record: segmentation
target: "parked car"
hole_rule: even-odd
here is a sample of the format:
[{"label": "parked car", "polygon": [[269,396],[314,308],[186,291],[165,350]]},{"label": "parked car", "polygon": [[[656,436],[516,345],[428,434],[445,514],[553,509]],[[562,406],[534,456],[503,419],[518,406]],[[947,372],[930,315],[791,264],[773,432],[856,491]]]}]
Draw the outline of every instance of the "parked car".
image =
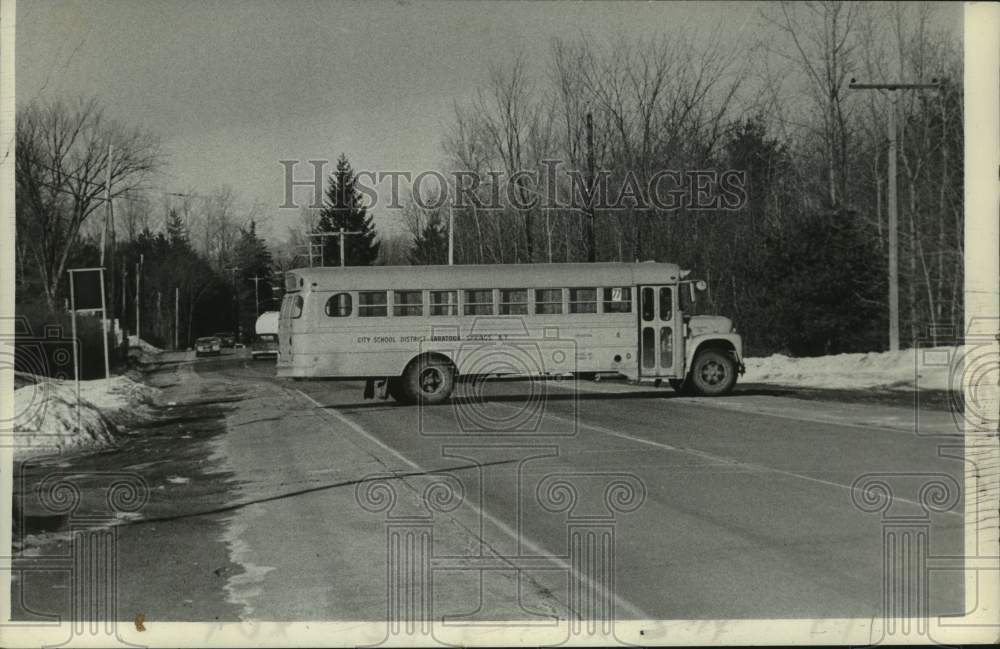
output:
[{"label": "parked car", "polygon": [[233,348],[235,344],[236,340],[235,334],[232,332],[218,332],[213,335],[220,340],[223,347],[229,348]]},{"label": "parked car", "polygon": [[279,313],[274,311],[270,311],[264,313],[259,316],[255,324],[255,333],[251,349],[251,354],[253,359],[271,357],[277,357],[278,351],[278,319]]},{"label": "parked car", "polygon": [[195,345],[196,356],[209,355],[219,355],[221,352],[222,342],[219,337],[214,336],[196,338]]},{"label": "parked car", "polygon": [[251,349],[251,354],[253,359],[264,358],[276,358],[278,351],[278,338],[277,334],[264,333],[266,334],[256,334]]}]

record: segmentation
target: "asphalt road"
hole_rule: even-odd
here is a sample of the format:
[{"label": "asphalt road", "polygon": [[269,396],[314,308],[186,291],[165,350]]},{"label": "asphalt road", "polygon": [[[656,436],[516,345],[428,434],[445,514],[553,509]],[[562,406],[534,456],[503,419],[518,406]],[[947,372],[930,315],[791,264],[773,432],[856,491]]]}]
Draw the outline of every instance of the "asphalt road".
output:
[{"label": "asphalt road", "polygon": [[[903,542],[921,537],[930,556],[962,554],[963,522],[961,441],[949,412],[816,398],[742,385],[731,398],[681,398],[669,390],[618,383],[497,381],[462,385],[452,403],[423,408],[364,398],[360,382],[277,380],[272,361],[253,361],[240,351],[208,360],[168,354],[149,380],[162,388],[163,416],[110,452],[50,460],[20,468],[21,497],[30,501],[30,485],[52,471],[129,471],[143,476],[151,497],[139,515],[118,526],[117,618],[156,620],[379,620],[426,616],[463,623],[478,620],[546,620],[576,616],[587,619],[872,618],[925,583],[929,595],[917,602],[935,614],[960,613],[964,605],[960,573],[902,570]],[[71,603],[65,575],[31,566],[32,559],[66,551],[66,540],[54,531],[34,530],[15,579],[14,616],[69,614]],[[892,505],[884,511],[853,484],[867,476],[893,490]]]}]

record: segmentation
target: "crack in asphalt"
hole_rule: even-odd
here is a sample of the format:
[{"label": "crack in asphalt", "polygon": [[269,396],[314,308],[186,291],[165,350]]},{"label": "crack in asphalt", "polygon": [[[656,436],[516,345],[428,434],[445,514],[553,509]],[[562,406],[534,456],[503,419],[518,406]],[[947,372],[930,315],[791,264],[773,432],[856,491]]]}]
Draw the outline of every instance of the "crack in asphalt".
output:
[{"label": "crack in asphalt", "polygon": [[392,472],[387,474],[331,483],[235,503],[207,510],[163,516],[125,520],[118,524],[127,525],[138,525],[150,523],[168,522],[196,517],[207,516],[239,510],[254,505],[277,501],[317,492],[383,480],[400,480],[405,483],[406,478],[437,475],[466,470],[513,463],[516,460],[505,460],[493,462],[480,463],[430,470],[407,472]]}]

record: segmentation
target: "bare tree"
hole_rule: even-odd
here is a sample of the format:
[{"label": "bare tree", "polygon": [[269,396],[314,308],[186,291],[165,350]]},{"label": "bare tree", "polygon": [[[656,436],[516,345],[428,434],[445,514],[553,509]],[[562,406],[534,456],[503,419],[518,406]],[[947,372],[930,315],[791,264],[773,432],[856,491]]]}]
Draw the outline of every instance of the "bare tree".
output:
[{"label": "bare tree", "polygon": [[844,200],[849,181],[847,177],[847,159],[850,131],[848,127],[850,116],[845,99],[846,83],[856,68],[857,41],[856,36],[861,14],[861,7],[858,3],[824,0],[819,2],[783,2],[763,13],[764,20],[777,29],[786,39],[785,46],[767,47],[770,52],[791,63],[805,75],[809,96],[821,119],[817,132],[821,136],[825,149],[827,180],[827,197],[830,205],[835,206]]},{"label": "bare tree", "polygon": [[[38,270],[49,309],[56,307],[69,256],[77,242],[83,225],[99,207],[103,206],[109,167],[112,198],[140,189],[150,174],[160,167],[162,160],[158,139],[141,129],[131,129],[105,118],[102,108],[93,99],[71,105],[59,102],[49,104],[33,103],[18,111],[16,130],[16,181],[17,193],[16,214],[19,238]],[[109,160],[109,144],[113,149]]]}]

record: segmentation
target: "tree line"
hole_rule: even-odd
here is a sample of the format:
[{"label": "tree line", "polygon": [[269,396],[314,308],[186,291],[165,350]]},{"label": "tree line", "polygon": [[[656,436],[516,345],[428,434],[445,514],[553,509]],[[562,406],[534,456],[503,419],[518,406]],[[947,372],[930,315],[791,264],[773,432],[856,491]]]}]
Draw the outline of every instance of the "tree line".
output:
[{"label": "tree line", "polygon": [[[231,188],[222,187],[207,194],[161,192],[150,187],[151,181],[163,167],[164,157],[156,135],[109,120],[97,100],[34,102],[18,109],[16,128],[16,188],[15,297],[19,315],[29,319],[28,328],[36,337],[46,324],[59,323],[68,333],[68,269],[104,266],[107,313],[125,332],[135,334],[137,326],[143,339],[161,347],[189,347],[196,337],[220,331],[239,332],[248,343],[257,312],[276,308],[271,252],[255,229],[261,205],[241,206]],[[100,347],[99,328],[85,323],[80,326],[92,334],[85,342],[86,347]],[[88,364],[100,355],[84,351]]]},{"label": "tree line", "polygon": [[[613,210],[594,210],[596,260],[672,260],[708,281],[703,308],[733,316],[746,336],[750,353],[818,354],[886,349],[888,338],[887,290],[888,238],[887,119],[894,104],[897,112],[901,326],[904,346],[929,338],[943,343],[960,330],[962,321],[963,153],[961,48],[951,35],[933,30],[933,8],[920,5],[813,2],[767,4],[759,17],[766,37],[745,44],[716,42],[678,30],[655,37],[554,39],[545,61],[531,61],[515,53],[509,63],[492,63],[470,100],[457,103],[442,141],[449,169],[514,177],[519,170],[534,171],[542,187],[515,180],[512,194],[522,206],[534,191],[567,195],[574,190],[562,175],[549,187],[545,161],[558,160],[567,168],[587,171],[589,164],[608,175],[609,192],[618,193],[630,176],[642,189],[659,170],[744,170],[747,200],[737,209],[650,209],[648,200]],[[582,207],[522,209],[510,203],[503,210],[454,209],[456,263],[527,263],[587,260],[587,212]],[[403,213],[414,245],[410,263],[443,262],[446,211],[409,206]],[[852,78],[870,83],[940,81],[934,91],[862,92],[848,89]]]},{"label": "tree line", "polygon": [[[277,308],[282,270],[309,264],[341,264],[341,228],[346,265],[447,263],[449,218],[453,218],[455,264],[585,262],[592,252],[597,261],[667,260],[691,269],[709,284],[698,308],[733,316],[752,354],[782,352],[802,355],[885,349],[887,342],[887,122],[890,108],[897,116],[902,341],[910,345],[928,337],[943,343],[962,323],[963,197],[962,63],[960,43],[933,28],[933,8],[921,5],[813,2],[766,4],[760,16],[761,39],[742,43],[722,42],[677,29],[652,37],[554,39],[544,60],[528,60],[522,53],[486,66],[482,83],[456,104],[440,138],[447,169],[507,181],[500,209],[420,207],[428,201],[411,200],[397,216],[407,235],[379,236],[347,157],[342,154],[327,182],[322,209],[305,209],[286,241],[269,250],[256,227],[265,213],[260,203],[247,204],[229,187],[169,194],[151,187],[165,161],[156,135],[108,120],[97,102],[28,104],[17,114],[16,299],[21,312],[64,313],[68,267],[106,266],[109,313],[134,332],[137,290],[142,337],[165,347],[224,329],[249,335],[257,312]],[[653,207],[644,189],[663,170],[745,172],[745,200],[736,208]],[[602,174],[608,192],[616,195],[634,181],[640,194],[632,204],[588,210],[565,175],[546,174],[553,160],[565,170]],[[861,92],[848,89],[852,78],[875,83],[941,81],[934,92]],[[525,207],[537,193],[561,197],[561,205]],[[485,197],[497,189],[484,182],[475,192]]]}]

